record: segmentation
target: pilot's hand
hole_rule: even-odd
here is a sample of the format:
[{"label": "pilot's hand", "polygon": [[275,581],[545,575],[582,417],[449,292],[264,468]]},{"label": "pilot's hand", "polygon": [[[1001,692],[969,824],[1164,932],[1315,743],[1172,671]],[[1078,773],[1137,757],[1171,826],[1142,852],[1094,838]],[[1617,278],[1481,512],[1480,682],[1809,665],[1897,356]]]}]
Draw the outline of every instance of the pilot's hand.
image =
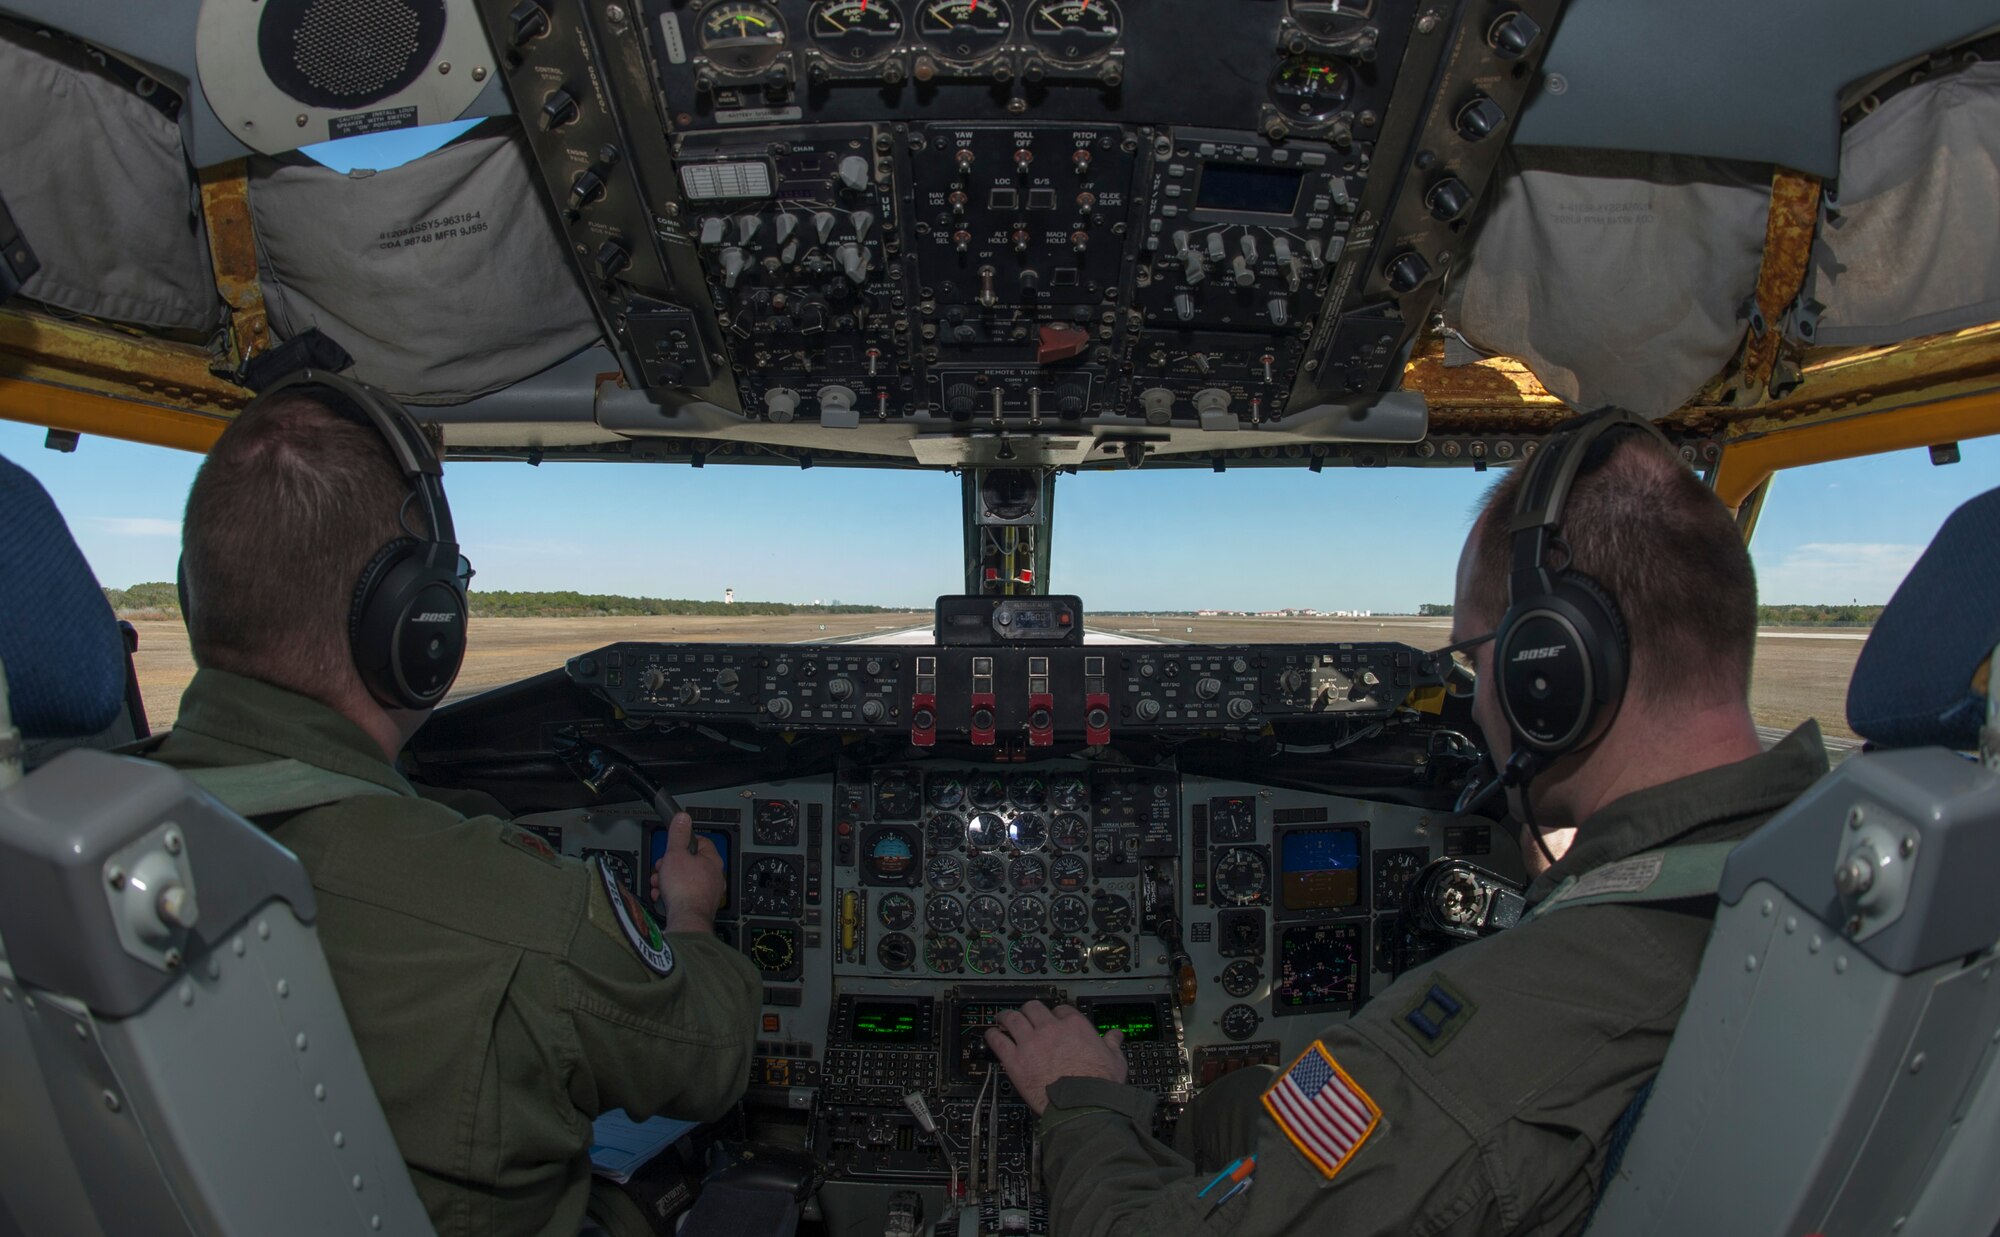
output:
[{"label": "pilot's hand", "polygon": [[726,875],[720,856],[712,843],[702,838],[695,839],[695,853],[690,853],[691,817],[684,812],[671,818],[664,855],[652,872],[651,887],[655,901],[664,905],[666,915],[665,930],[669,932],[713,932],[715,915],[726,893]]},{"label": "pilot's hand", "polygon": [[1074,1007],[1064,1004],[1052,1011],[1040,1001],[1029,1001],[1018,1011],[1003,1011],[985,1035],[986,1042],[1027,1104],[1039,1116],[1048,1105],[1047,1086],[1064,1077],[1096,1077],[1123,1084],[1127,1077],[1127,1061],[1121,1049],[1123,1035],[1115,1029],[1100,1035],[1093,1023]]}]

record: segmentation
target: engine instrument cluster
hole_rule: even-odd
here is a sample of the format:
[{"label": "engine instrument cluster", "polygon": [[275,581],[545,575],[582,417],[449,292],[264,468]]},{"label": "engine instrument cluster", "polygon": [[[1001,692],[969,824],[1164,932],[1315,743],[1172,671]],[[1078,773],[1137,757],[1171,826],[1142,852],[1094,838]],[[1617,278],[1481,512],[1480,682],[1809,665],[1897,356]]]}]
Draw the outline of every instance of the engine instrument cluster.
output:
[{"label": "engine instrument cluster", "polygon": [[576,0],[478,0],[551,196],[631,386],[672,391],[774,445],[793,422],[855,431],[855,452],[954,463],[973,436],[1025,432],[1084,446],[1110,432],[1168,454],[1214,448],[1203,434],[1263,429],[1279,442],[1413,440],[1423,423],[1361,414],[1389,390],[1458,250],[1532,79],[1560,0],[1239,0],[1189,5],[1147,0],[647,0],[593,7]]}]

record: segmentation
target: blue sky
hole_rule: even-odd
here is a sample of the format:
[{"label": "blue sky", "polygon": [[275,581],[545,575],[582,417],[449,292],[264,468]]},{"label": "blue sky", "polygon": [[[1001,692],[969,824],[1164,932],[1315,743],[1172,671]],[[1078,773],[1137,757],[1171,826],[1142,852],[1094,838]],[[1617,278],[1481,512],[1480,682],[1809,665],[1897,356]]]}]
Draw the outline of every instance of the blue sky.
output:
[{"label": "blue sky", "polygon": [[[673,465],[460,463],[447,466],[447,486],[462,540],[484,588],[555,589],[714,599],[731,587],[741,599],[929,605],[936,595],[957,590],[960,556],[958,480],[945,473]],[[1450,598],[1456,556],[1488,477],[1458,469],[1297,469],[1120,471],[1058,480],[1053,590],[1080,594],[1091,609],[1260,609],[1287,606],[1398,611]],[[1964,442],[1962,463],[1938,468],[1921,449],[1781,473],[1753,544],[1763,598],[1770,602],[1883,602],[1952,508],[2000,481],[2000,437]],[[172,580],[182,506],[200,458],[187,453],[86,436],[73,455],[45,450],[40,429],[0,421],[0,454],[24,466],[50,490],[103,584]]]},{"label": "blue sky", "polygon": [[[477,587],[719,599],[728,587],[741,599],[928,605],[960,587],[959,480],[947,474],[821,467],[805,472],[765,467],[465,463],[448,466],[447,486],[461,540],[479,572]],[[1080,594],[1090,610],[1315,607],[1399,612],[1451,599],[1455,559],[1488,478],[1466,469],[1328,469],[1319,475],[1296,469],[1148,470],[1060,478],[1051,590]],[[1964,443],[1962,463],[1937,469],[1922,449],[1798,470],[1778,477],[1752,548],[1765,602],[1884,602],[1951,509],[2000,481],[2000,437]],[[199,456],[90,437],[71,455],[44,450],[42,430],[0,421],[0,453],[26,467],[50,490],[102,583],[118,587],[173,578],[182,508]],[[477,122],[458,122],[307,147],[305,152],[336,170],[393,167],[428,152]]]}]

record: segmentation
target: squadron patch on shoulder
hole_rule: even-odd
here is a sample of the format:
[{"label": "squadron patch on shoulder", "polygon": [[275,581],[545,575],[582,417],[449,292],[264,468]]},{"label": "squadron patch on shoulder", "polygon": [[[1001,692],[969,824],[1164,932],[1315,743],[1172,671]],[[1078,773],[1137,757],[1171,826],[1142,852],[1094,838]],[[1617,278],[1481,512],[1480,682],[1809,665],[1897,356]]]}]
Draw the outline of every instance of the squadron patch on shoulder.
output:
[{"label": "squadron patch on shoulder", "polygon": [[1433,973],[1430,984],[1421,991],[1418,1000],[1394,1023],[1427,1055],[1436,1056],[1476,1013],[1475,1003],[1453,987],[1441,973]]},{"label": "squadron patch on shoulder", "polygon": [[1375,1131],[1382,1115],[1379,1107],[1339,1065],[1321,1041],[1315,1040],[1263,1096],[1264,1106],[1287,1138],[1325,1178],[1332,1179]]},{"label": "squadron patch on shoulder", "polygon": [[661,930],[631,891],[622,885],[610,867],[600,856],[596,864],[605,893],[622,932],[641,960],[652,972],[663,977],[671,974],[675,964],[673,953]]},{"label": "squadron patch on shoulder", "polygon": [[558,853],[544,837],[521,826],[504,826],[501,841],[553,866],[559,866],[560,860]]}]

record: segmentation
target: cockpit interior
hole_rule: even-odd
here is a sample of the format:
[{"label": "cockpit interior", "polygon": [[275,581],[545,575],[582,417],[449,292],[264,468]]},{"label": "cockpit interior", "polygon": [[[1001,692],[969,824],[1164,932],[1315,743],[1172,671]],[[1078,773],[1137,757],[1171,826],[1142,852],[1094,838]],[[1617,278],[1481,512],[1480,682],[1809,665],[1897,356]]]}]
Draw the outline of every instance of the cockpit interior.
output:
[{"label": "cockpit interior", "polygon": [[[763,1001],[749,1089],[732,1115],[638,1174],[661,1233],[1052,1234],[1035,1124],[983,1038],[1001,1010],[1061,1000],[1122,1035],[1133,1081],[1158,1092],[1162,1137],[1192,1094],[1238,1069],[1283,1065],[1410,968],[1520,917],[1521,849],[1498,809],[1454,810],[1485,762],[1467,675],[1447,654],[1395,640],[1209,644],[1098,631],[1083,582],[1053,577],[1051,554],[1059,513],[1065,478],[1131,469],[1498,469],[1521,463],[1576,412],[1614,404],[1650,417],[1750,534],[1777,469],[2000,432],[2000,32],[1989,4],[1936,0],[1896,8],[1539,0],[0,0],[0,292],[0,417],[202,452],[274,370],[344,370],[404,402],[449,464],[939,470],[959,477],[963,583],[921,628],[831,644],[611,642],[439,710],[409,744],[403,767],[425,786],[486,794],[557,853],[600,863],[640,900],[667,841],[661,802],[683,806],[729,869],[718,933],[760,971]],[[1992,911],[1962,879],[1995,855],[2000,774],[1932,747],[1857,756],[1746,866],[1717,934],[1775,931],[1696,992],[1710,1051],[1682,1065],[1686,1105],[1661,1100],[1594,1232],[1989,1233],[2000,1219],[1986,1158],[2000,1145]],[[0,876],[0,1040],[8,1057],[0,1232],[426,1232],[369,1102],[324,1140],[296,1011],[209,991],[278,914],[225,881],[292,882],[265,852],[204,874],[202,922],[74,929],[89,949],[30,942],[24,913],[104,919],[103,863],[170,876],[228,837],[222,810],[161,772],[48,765],[0,793],[0,839],[88,818],[70,858],[45,847]],[[1770,1075],[1803,1001],[1829,1002],[1821,937],[1872,984],[1814,1066],[1845,1081],[1781,1121],[1741,1117],[1794,1094]],[[1835,883],[1847,803],[1867,800],[1942,858],[1888,905]],[[258,1093],[206,1116],[186,1034],[148,1020],[213,1006]],[[335,173],[304,147],[456,120],[480,122],[429,156],[380,172]],[[735,1183],[789,1200],[769,1229],[686,1218],[729,1157]],[[1718,1218],[1713,1157],[1755,1136],[1769,1175],[1723,1192],[1747,1227]],[[149,1165],[126,1203],[106,1203],[107,1172]],[[276,1195],[244,1185],[230,1157],[290,1184]],[[376,1138],[346,1188],[347,1129]],[[341,1024],[322,961],[316,1019]],[[1761,958],[1797,940],[1799,976]],[[332,1068],[367,1091],[350,1043]],[[267,948],[318,952],[282,925]]]}]

